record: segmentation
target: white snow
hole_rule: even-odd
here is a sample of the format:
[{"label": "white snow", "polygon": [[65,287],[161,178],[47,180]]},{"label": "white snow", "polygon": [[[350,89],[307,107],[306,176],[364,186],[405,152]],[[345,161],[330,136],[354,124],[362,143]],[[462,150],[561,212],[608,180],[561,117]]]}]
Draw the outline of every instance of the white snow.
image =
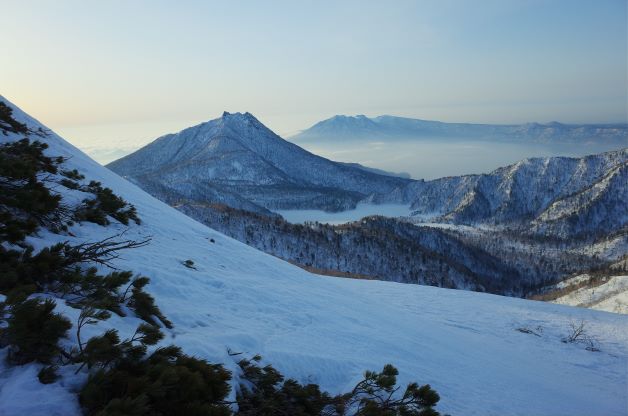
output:
[{"label": "white snow", "polygon": [[281,215],[287,222],[301,224],[305,222],[316,222],[325,223],[333,225],[342,224],[359,220],[367,216],[378,215],[389,217],[403,217],[411,215],[411,210],[408,204],[381,204],[359,203],[355,209],[348,210],[340,212],[328,212],[320,210],[275,210],[275,212]]},{"label": "white snow", "polygon": [[46,385],[40,383],[37,377],[39,369],[35,364],[29,364],[21,367],[3,368],[6,357],[5,350],[0,350],[0,395],[0,415],[58,416],[75,415],[80,414],[80,406],[74,394],[66,383],[65,378],[58,382]]},{"label": "white snow", "polygon": [[[99,180],[136,206],[143,224],[130,226],[124,238],[152,238],[151,245],[122,253],[115,266],[151,277],[148,289],[156,298],[158,304],[175,326],[163,343],[175,342],[187,352],[236,369],[235,359],[227,351],[260,354],[288,377],[320,383],[321,387],[335,394],[353,387],[365,369],[379,370],[386,363],[393,363],[400,371],[400,382],[429,383],[443,396],[437,410],[455,415],[625,415],[627,410],[628,316],[498,296],[379,281],[365,281],[313,275],[220,234],[196,222],[100,166],[54,134],[48,139],[50,154],[69,156],[68,168],[76,168],[90,180]],[[77,404],[67,393],[77,382],[69,372],[60,382],[45,386],[37,383],[33,366],[8,369],[0,367],[0,413],[4,416],[42,414],[42,405],[49,414],[77,415]],[[601,352],[586,351],[583,346],[561,343],[571,320],[585,320],[600,342]],[[120,225],[104,228],[91,223],[73,227],[74,237],[42,234],[42,243],[51,244],[52,240],[95,241],[127,228]],[[123,337],[133,331],[138,320],[113,317],[99,328],[116,327]],[[540,338],[515,330],[521,326],[544,327]],[[197,271],[180,265],[186,258],[194,261]],[[27,119],[18,111],[17,118]]]},{"label": "white snow", "polygon": [[[583,287],[575,290],[553,301],[554,303],[582,307],[611,312],[624,314],[628,314],[628,276],[615,276],[610,278],[604,283],[595,287]],[[588,275],[580,275],[562,283],[559,287],[566,287],[588,279]]]}]

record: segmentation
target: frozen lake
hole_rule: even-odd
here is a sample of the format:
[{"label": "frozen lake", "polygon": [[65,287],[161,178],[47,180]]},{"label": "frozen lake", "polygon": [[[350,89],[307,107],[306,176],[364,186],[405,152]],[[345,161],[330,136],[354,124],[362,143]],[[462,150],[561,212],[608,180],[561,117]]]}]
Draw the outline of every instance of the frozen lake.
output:
[{"label": "frozen lake", "polygon": [[303,223],[309,221],[316,221],[333,225],[345,223],[358,220],[364,217],[374,215],[380,215],[388,217],[393,217],[408,216],[411,211],[409,205],[397,204],[383,204],[379,205],[371,204],[358,204],[355,209],[341,212],[332,213],[319,210],[277,210],[275,212],[283,216],[289,223]]}]

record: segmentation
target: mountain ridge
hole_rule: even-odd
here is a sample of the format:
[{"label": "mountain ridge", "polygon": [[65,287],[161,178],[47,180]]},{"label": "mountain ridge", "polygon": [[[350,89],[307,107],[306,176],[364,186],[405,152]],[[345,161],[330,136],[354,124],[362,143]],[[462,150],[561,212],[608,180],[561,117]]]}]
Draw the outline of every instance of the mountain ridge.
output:
[{"label": "mountain ridge", "polygon": [[[355,206],[357,202],[371,194],[388,192],[406,183],[409,179],[379,174],[363,168],[332,161],[313,154],[283,139],[266,127],[250,113],[225,113],[222,117],[185,129],[177,133],[162,136],[139,150],[107,165],[107,167],[141,185],[154,187],[155,182],[181,192],[181,188],[190,188],[199,184],[212,188],[215,194],[236,193],[257,207],[260,212],[271,209],[308,207],[329,210],[340,210]],[[215,199],[202,202],[223,202]]]},{"label": "mountain ridge", "polygon": [[[544,231],[562,237],[573,237],[579,233],[609,232],[626,228],[628,223],[628,209],[623,201],[628,197],[628,148],[578,158],[562,157],[540,158],[529,158],[486,174],[449,177],[428,181],[414,181],[388,195],[375,198],[375,202],[392,202],[409,203],[417,216],[431,216],[443,221],[458,224],[509,224],[518,228],[523,225],[537,233]],[[568,216],[565,211],[570,209]],[[557,211],[562,208],[562,214]]]},{"label": "mountain ridge", "polygon": [[337,115],[317,123],[289,138],[298,143],[335,141],[340,140],[348,141],[381,139],[382,140],[413,140],[439,138],[449,138],[506,141],[519,141],[531,143],[575,143],[584,142],[609,143],[628,146],[628,123],[568,124],[556,122],[542,123],[532,122],[520,124],[453,123],[387,115],[383,115],[370,118],[363,115],[351,116]]}]

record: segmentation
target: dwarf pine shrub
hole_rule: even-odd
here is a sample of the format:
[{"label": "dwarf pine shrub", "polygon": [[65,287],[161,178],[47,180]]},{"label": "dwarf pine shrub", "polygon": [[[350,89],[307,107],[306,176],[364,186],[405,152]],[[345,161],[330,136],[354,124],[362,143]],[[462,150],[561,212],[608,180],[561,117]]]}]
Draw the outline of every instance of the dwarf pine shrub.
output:
[{"label": "dwarf pine shrub", "polygon": [[11,315],[6,329],[2,331],[9,348],[8,361],[14,364],[22,365],[33,361],[49,365],[60,352],[58,341],[65,336],[72,326],[69,320],[62,315],[54,312],[56,304],[52,299],[29,299],[12,306],[10,311]]}]

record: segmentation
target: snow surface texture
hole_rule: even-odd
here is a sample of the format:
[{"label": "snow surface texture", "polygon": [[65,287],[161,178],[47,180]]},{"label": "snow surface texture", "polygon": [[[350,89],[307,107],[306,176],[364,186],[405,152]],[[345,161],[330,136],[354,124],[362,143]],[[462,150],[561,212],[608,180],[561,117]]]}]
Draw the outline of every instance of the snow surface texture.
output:
[{"label": "snow surface texture", "polygon": [[[115,265],[151,277],[148,289],[155,297],[159,306],[175,325],[163,343],[176,342],[188,353],[226,364],[232,370],[237,366],[227,350],[261,355],[289,377],[317,383],[334,394],[352,388],[366,368],[378,370],[387,362],[400,368],[400,382],[430,383],[443,397],[437,409],[455,415],[625,415],[627,410],[628,320],[626,316],[564,306],[482,294],[386,282],[343,279],[313,275],[209,229],[156,199],[99,165],[53,133],[47,140],[50,154],[68,156],[67,168],[76,168],[89,179],[98,180],[137,207],[143,225],[103,227],[93,224],[72,227],[73,237],[42,233],[40,245],[67,239],[73,242],[97,240],[127,228],[126,238],[140,239],[151,236],[151,245],[122,253]],[[74,415],[79,412],[75,397],[68,394],[86,375],[65,374],[63,380],[50,385],[39,385],[33,367],[0,368],[0,415]],[[585,320],[600,344],[601,352],[588,352],[582,345],[561,343],[571,321]],[[133,331],[138,320],[113,317],[108,321],[90,329],[92,335],[113,326],[125,337]],[[543,328],[541,337],[516,331],[521,327]],[[36,122],[17,110],[16,118],[38,127]],[[198,270],[187,269],[180,263],[190,258]],[[70,315],[71,311],[59,301],[59,309]]]},{"label": "snow surface texture", "polygon": [[[628,276],[615,276],[610,278],[607,282],[595,287],[583,287],[575,290],[553,301],[555,303],[576,306],[617,313],[628,314]],[[558,288],[567,287],[580,281],[588,279],[589,275],[581,275],[568,280],[556,286]]]}]

